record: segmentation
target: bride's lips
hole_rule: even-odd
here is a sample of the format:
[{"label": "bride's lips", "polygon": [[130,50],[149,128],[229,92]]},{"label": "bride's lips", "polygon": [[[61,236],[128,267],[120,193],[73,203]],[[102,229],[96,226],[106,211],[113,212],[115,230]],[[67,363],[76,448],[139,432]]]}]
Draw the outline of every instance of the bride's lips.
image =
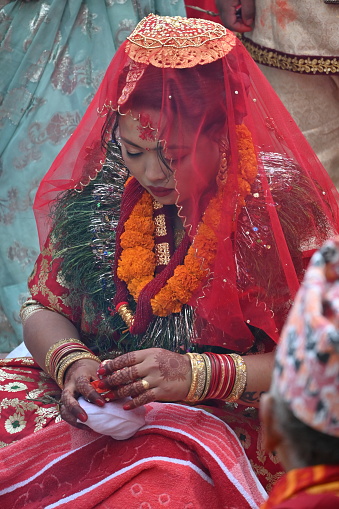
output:
[{"label": "bride's lips", "polygon": [[174,191],[174,189],[172,188],[156,187],[154,187],[148,186],[148,188],[153,195],[159,197],[164,197],[168,195]]}]

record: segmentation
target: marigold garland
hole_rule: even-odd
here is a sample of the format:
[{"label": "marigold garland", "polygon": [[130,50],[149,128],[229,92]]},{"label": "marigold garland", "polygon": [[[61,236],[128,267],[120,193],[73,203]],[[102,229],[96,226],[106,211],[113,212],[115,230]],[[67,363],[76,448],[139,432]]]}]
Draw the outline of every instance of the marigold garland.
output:
[{"label": "marigold garland", "polygon": [[[196,235],[185,257],[182,265],[177,266],[172,277],[168,279],[165,285],[151,300],[152,312],[158,316],[166,316],[172,313],[178,313],[184,304],[188,303],[193,293],[202,283],[208,275],[217,250],[217,237],[216,232],[220,222],[224,188],[220,187],[216,195],[210,202],[198,227]],[[154,239],[155,229],[153,218],[153,199],[145,190],[141,198],[134,207],[129,218],[125,223],[121,241],[122,252],[118,263],[117,274],[120,279],[126,282],[128,290],[136,302],[141,291],[154,277],[156,266],[156,257],[153,251],[155,243]],[[236,126],[238,153],[238,182],[239,206],[245,206],[245,197],[250,193],[251,185],[257,176],[257,160],[250,131],[243,125]]]},{"label": "marigold garland", "polygon": [[[217,237],[213,230],[219,225],[223,190],[219,190],[216,197],[211,200],[198,227],[196,235],[184,259],[183,265],[177,266],[172,277],[168,279],[165,285],[151,301],[152,310],[155,315],[162,316],[166,316],[171,313],[180,312],[182,305],[187,303],[190,299],[194,291],[200,286],[202,282],[208,275],[210,266],[215,257],[217,246]],[[214,213],[207,213],[214,209]],[[215,213],[218,213],[218,221],[215,214]]]},{"label": "marigold garland", "polygon": [[236,126],[238,157],[238,181],[239,201],[239,205],[244,206],[245,204],[245,197],[251,192],[251,186],[256,178],[258,169],[257,166],[257,159],[253,144],[252,136],[248,128],[243,124]]}]

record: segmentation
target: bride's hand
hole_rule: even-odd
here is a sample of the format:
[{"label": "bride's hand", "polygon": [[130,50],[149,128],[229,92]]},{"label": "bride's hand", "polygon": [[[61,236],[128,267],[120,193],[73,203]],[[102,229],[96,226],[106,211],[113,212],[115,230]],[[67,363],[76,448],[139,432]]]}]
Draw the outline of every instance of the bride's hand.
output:
[{"label": "bride's hand", "polygon": [[66,421],[70,424],[76,427],[83,428],[82,424],[78,422],[78,418],[83,423],[87,422],[88,416],[76,399],[81,395],[88,401],[101,407],[105,405],[105,401],[101,395],[95,390],[91,384],[91,381],[96,379],[96,371],[99,365],[97,361],[89,359],[82,359],[73,363],[66,372],[64,387],[61,397],[60,404],[60,411],[62,419]]},{"label": "bride's hand", "polygon": [[132,400],[123,407],[127,410],[138,407],[153,401],[179,401],[185,399],[189,391],[191,383],[191,364],[188,356],[157,348],[153,348],[145,350],[130,352],[114,359],[104,361],[97,370],[101,380],[98,385],[101,389],[114,390],[115,399],[131,396]]}]

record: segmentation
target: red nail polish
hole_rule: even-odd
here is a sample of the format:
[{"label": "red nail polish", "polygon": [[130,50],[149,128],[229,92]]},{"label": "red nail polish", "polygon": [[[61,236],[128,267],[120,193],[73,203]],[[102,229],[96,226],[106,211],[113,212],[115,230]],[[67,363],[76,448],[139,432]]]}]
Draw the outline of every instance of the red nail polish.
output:
[{"label": "red nail polish", "polygon": [[105,382],[101,381],[99,381],[98,386],[98,388],[103,389],[107,389]]},{"label": "red nail polish", "polygon": [[127,405],[123,405],[123,409],[126,410],[130,410],[131,409],[130,405],[126,404]]},{"label": "red nail polish", "polygon": [[88,417],[84,414],[80,414],[78,417],[79,420],[83,422],[86,422],[87,418]]},{"label": "red nail polish", "polygon": [[106,373],[106,372],[105,368],[101,367],[99,369],[98,367],[97,373],[98,375],[102,375]]},{"label": "red nail polish", "polygon": [[98,400],[95,400],[95,402],[98,406],[102,407],[106,404],[105,403],[103,400],[99,399],[96,399]]}]

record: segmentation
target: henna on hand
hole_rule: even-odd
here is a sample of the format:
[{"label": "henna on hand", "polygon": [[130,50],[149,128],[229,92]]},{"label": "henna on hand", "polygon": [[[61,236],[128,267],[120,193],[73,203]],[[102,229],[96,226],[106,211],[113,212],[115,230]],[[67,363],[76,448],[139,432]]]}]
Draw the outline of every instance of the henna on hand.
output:
[{"label": "henna on hand", "polygon": [[116,390],[116,394],[118,398],[132,397],[133,398],[138,396],[146,392],[142,380],[137,381],[120,387]]},{"label": "henna on hand", "polygon": [[[70,367],[67,368],[65,376],[64,385],[65,385],[69,382],[70,382],[76,372],[81,370],[82,368],[87,371],[88,371],[88,359],[79,359],[71,364]],[[94,376],[90,375],[87,378],[89,382],[93,380],[94,380]]]},{"label": "henna on hand", "polygon": [[96,391],[89,381],[88,377],[84,376],[78,376],[75,381],[76,391],[82,395],[86,400],[92,403],[94,403],[100,406],[101,406],[105,405],[101,398]]},{"label": "henna on hand", "polygon": [[62,393],[60,401],[60,413],[63,420],[76,427],[78,427],[77,419],[83,422],[87,421],[87,415],[83,409],[82,409],[73,395],[69,390],[65,389]]},{"label": "henna on hand", "polygon": [[105,400],[98,394],[90,382],[94,379],[95,373],[95,361],[86,359],[80,359],[72,364],[67,370],[65,378],[64,389],[61,396],[60,405],[60,413],[62,418],[70,424],[77,427],[82,427],[77,421],[78,419],[84,423],[87,419],[87,414],[80,406],[76,398],[80,395],[84,396],[85,399],[99,406],[103,406],[105,404]]},{"label": "henna on hand", "polygon": [[103,375],[108,375],[115,371],[117,371],[127,367],[133,366],[136,362],[136,356],[135,352],[129,352],[113,359],[106,360],[101,363],[98,369],[98,374]]},{"label": "henna on hand", "polygon": [[[144,397],[139,398],[140,394],[136,394],[142,387],[138,384],[133,383],[140,379],[145,380],[152,385],[153,392],[147,396],[147,402],[156,400],[163,401],[178,401],[184,398],[189,389],[191,374],[191,367],[189,359],[186,356],[163,349],[156,348],[152,348],[126,354],[114,359],[105,361],[99,367],[98,372],[100,379],[97,386],[101,389],[113,389],[119,397],[131,396],[136,402],[133,407],[141,405],[140,401],[144,401]],[[143,393],[145,390],[145,386],[143,386]]]},{"label": "henna on hand", "polygon": [[175,353],[170,351],[164,350],[160,350],[155,356],[156,362],[158,362],[160,374],[162,378],[166,381],[185,381],[187,378],[187,376],[190,372],[190,364],[186,362],[186,360],[183,355]]},{"label": "henna on hand", "polygon": [[156,400],[154,393],[152,389],[150,389],[142,394],[135,398],[134,398],[123,406],[124,410],[128,410],[133,409],[139,407]]},{"label": "henna on hand", "polygon": [[139,378],[138,369],[136,365],[129,367],[125,367],[122,369],[117,371],[111,375],[109,375],[104,379],[100,381],[104,382],[98,386],[103,387],[113,387],[127,384],[132,382]]}]

